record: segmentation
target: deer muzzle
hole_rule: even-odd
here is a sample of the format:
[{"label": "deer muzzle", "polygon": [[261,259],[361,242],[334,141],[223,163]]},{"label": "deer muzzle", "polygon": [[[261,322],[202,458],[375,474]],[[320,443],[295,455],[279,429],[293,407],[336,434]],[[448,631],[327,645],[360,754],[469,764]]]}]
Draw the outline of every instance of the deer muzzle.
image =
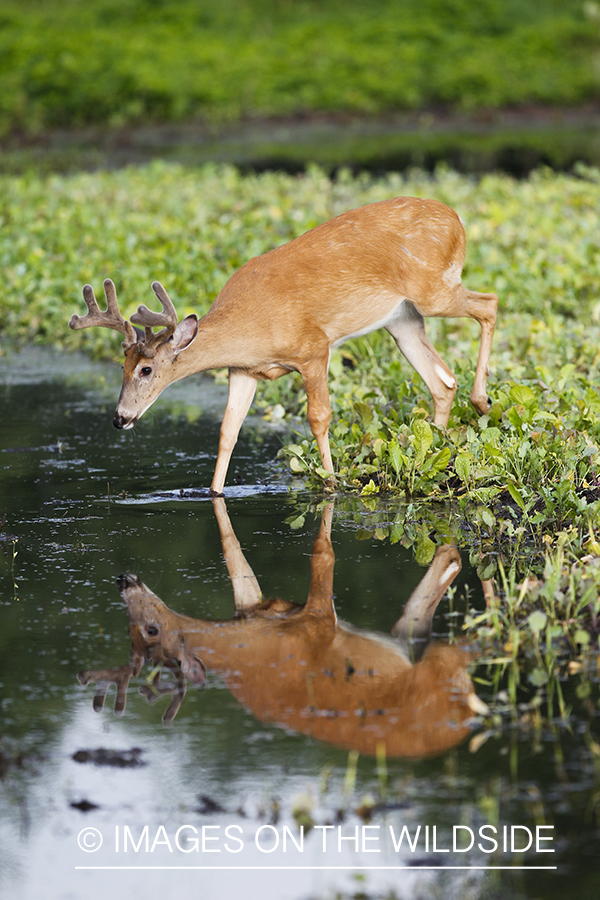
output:
[{"label": "deer muzzle", "polygon": [[126,418],[118,413],[115,413],[113,420],[113,424],[117,429],[122,430],[128,430],[134,427],[137,420],[137,417]]},{"label": "deer muzzle", "polygon": [[122,591],[128,588],[141,585],[141,581],[138,576],[134,574],[129,573],[127,574],[122,574],[117,577],[117,584],[120,591]]}]

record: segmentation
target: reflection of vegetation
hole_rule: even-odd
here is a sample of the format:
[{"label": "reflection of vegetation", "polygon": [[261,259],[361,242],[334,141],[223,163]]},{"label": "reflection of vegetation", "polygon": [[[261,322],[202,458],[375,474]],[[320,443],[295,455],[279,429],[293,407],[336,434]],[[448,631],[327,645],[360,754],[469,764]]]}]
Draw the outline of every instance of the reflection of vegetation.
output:
[{"label": "reflection of vegetation", "polygon": [[0,26],[0,128],[27,129],[109,122],[116,125],[143,120],[178,120],[199,114],[213,120],[233,119],[245,114],[273,115],[328,110],[369,113],[444,104],[468,109],[535,102],[572,104],[598,96],[599,13],[596,3],[565,0],[559,5],[549,0],[481,0],[477,3],[454,0],[339,0],[292,2],[277,0],[205,0],[200,6],[192,0],[108,0],[59,2],[4,0]]},{"label": "reflection of vegetation", "polygon": [[[11,174],[92,170],[147,162],[158,158],[196,167],[210,162],[229,163],[251,170],[305,171],[307,163],[317,164],[330,173],[346,166],[378,173],[418,168],[433,171],[441,161],[466,174],[502,170],[521,178],[543,164],[561,170],[569,170],[580,161],[596,166],[600,161],[600,132],[594,119],[582,109],[571,114],[540,110],[533,121],[524,113],[498,114],[482,124],[476,114],[449,117],[408,114],[346,121],[341,118],[315,117],[314,121],[249,121],[207,129],[203,124],[141,126],[125,133],[86,130],[56,133],[43,142],[25,138],[9,141],[0,148],[0,172]],[[504,121],[511,114],[514,121]]]},{"label": "reflection of vegetation", "polygon": [[17,544],[16,538],[12,543],[12,551],[11,570],[11,574],[13,585],[13,600],[18,600],[17,591],[18,591],[17,584],[15,576],[15,563],[18,552],[16,548]]},{"label": "reflection of vegetation", "polygon": [[[538,733],[558,717],[568,726],[575,705],[584,718],[593,713],[598,701],[598,650],[600,634],[600,554],[589,554],[579,561],[571,532],[561,531],[554,545],[546,539],[543,552],[532,555],[531,546],[495,540],[476,522],[469,528],[457,509],[393,502],[382,503],[380,498],[364,497],[361,503],[349,497],[340,504],[340,515],[346,524],[354,523],[358,540],[388,540],[411,549],[419,564],[429,564],[438,545],[451,542],[470,550],[470,558],[484,582],[486,608],[474,608],[467,589],[466,600],[468,609],[465,620],[452,637],[466,634],[479,648],[477,683],[487,686],[489,694],[483,695],[494,711],[487,723],[486,738],[505,728],[507,721]],[[305,516],[309,508],[290,516],[287,523],[294,529]],[[450,617],[450,630],[457,627]]]},{"label": "reflection of vegetation", "polygon": [[[491,724],[491,734],[505,716],[529,730],[539,739],[543,729],[559,717],[565,725],[571,721],[574,703],[587,715],[593,717],[598,700],[598,640],[600,632],[600,559],[589,557],[577,565],[572,555],[565,552],[566,536],[563,532],[555,550],[547,550],[539,579],[530,575],[517,584],[513,571],[508,578],[501,568],[500,596],[493,599],[483,613],[468,615],[463,628],[477,638],[484,653],[482,662],[494,691],[497,717]],[[600,748],[590,734],[589,750],[600,760]]]}]

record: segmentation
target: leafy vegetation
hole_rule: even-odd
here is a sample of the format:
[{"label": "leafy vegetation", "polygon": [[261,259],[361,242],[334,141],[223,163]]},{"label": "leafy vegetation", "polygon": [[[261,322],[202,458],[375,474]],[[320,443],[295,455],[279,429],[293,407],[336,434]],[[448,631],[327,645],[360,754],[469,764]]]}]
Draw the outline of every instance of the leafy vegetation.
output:
[{"label": "leafy vegetation", "polygon": [[267,116],[329,111],[366,114],[439,105],[464,109],[535,103],[573,105],[600,96],[600,7],[592,0],[477,0],[373,0],[368,5],[358,0],[206,0],[201,4],[186,0],[5,0],[0,15],[0,133],[16,129],[33,132],[48,128],[103,124],[114,126],[143,121],[177,121],[198,115],[210,121],[224,121],[246,116]]}]

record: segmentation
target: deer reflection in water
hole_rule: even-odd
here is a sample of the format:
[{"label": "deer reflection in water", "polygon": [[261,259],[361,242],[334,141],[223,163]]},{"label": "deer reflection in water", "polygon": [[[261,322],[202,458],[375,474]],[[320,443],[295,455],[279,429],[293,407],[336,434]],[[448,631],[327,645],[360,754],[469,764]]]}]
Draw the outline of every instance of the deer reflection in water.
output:
[{"label": "deer reflection in water", "polygon": [[115,669],[83,672],[78,676],[81,683],[98,682],[93,708],[101,711],[110,682],[117,684],[116,714],[123,713],[130,676],[138,674],[145,660],[174,671],[175,685],[160,680],[160,667],[149,684],[139,690],[152,702],[166,692],[172,698],[162,721],[172,722],[185,695],[186,680],[204,685],[207,669],[217,673],[237,700],[259,718],[361,753],[374,754],[382,744],[388,756],[422,757],[440,753],[458,744],[469,732],[469,719],[487,709],[475,693],[466,668],[471,656],[463,647],[429,639],[435,609],[461,568],[459,553],[454,546],[440,546],[427,572],[410,597],[390,636],[354,627],[337,619],[333,601],[334,554],[331,542],[332,503],[325,508],[311,557],[311,580],[307,602],[302,606],[279,599],[263,601],[258,583],[237,541],[222,497],[213,500],[222,540],[223,550],[234,592],[235,618],[219,621],[197,619],[171,611],[136,575],[121,575],[117,582],[129,616],[132,645],[131,663]]}]

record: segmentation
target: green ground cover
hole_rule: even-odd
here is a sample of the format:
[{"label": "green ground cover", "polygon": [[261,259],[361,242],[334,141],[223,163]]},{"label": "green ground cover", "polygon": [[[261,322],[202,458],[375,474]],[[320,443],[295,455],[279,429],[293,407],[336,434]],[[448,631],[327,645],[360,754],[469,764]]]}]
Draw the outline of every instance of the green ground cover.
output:
[{"label": "green ground cover", "polygon": [[102,124],[114,126],[137,122],[182,120],[196,116],[223,123],[244,116],[292,115],[317,111],[368,114],[436,106],[465,110],[535,103],[572,105],[600,97],[600,4],[589,0],[370,0],[202,0],[6,0],[0,10],[0,131],[33,132],[49,128]]}]

